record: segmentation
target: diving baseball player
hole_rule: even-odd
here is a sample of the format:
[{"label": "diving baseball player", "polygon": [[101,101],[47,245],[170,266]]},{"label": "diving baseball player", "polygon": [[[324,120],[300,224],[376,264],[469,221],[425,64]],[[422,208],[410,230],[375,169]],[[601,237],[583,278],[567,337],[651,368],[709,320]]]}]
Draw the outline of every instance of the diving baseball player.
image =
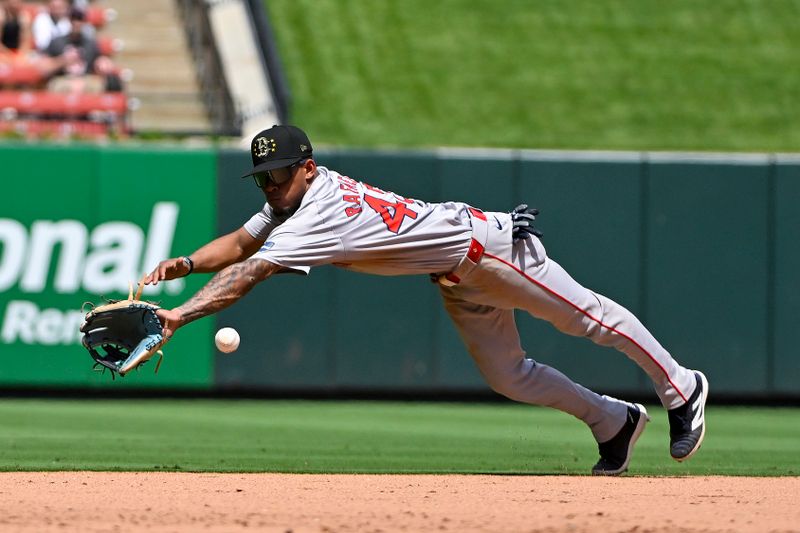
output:
[{"label": "diving baseball player", "polygon": [[591,470],[595,475],[617,475],[627,470],[632,451],[649,418],[644,406],[593,393],[553,368],[525,357],[512,312],[518,308],[549,322],[565,334],[588,337],[597,344],[614,347],[636,362],[650,377],[670,420],[670,455],[679,462],[689,458],[699,449],[705,434],[704,408],[709,388],[704,374],[684,368],[667,352],[633,314],[615,302],[580,285],[557,263],[548,257],[533,223],[537,211],[521,204],[510,213],[486,212],[460,202],[428,203],[374,187],[315,164],[310,141],[302,130],[293,126],[275,126],[256,135],[251,144],[254,168],[250,172],[268,203],[236,231],[212,241],[190,255],[162,261],[144,280],[152,284],[197,272],[218,272],[198,293],[176,309],[158,311],[167,338],[185,324],[231,305],[258,283],[280,272],[308,273],[315,266],[329,264],[354,271],[382,275],[433,274],[447,310],[484,378],[495,391],[519,402],[555,407],[586,422],[598,443],[600,459]]}]

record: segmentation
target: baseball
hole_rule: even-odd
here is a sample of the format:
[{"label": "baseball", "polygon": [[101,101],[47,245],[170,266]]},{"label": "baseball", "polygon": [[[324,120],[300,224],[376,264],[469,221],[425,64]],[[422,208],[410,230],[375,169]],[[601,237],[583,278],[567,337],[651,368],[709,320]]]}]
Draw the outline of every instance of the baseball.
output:
[{"label": "baseball", "polygon": [[240,342],[240,337],[237,331],[230,327],[223,327],[215,334],[215,342],[216,346],[221,352],[228,353],[235,351],[238,347]]}]

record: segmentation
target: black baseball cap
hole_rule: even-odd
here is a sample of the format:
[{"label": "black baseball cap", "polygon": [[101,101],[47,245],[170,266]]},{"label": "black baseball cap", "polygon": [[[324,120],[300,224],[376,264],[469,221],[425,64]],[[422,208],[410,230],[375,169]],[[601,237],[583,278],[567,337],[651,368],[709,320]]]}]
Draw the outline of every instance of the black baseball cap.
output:
[{"label": "black baseball cap", "polygon": [[241,177],[246,177],[256,173],[289,166],[301,160],[312,156],[312,146],[306,134],[300,128],[290,125],[276,125],[255,135],[251,143],[251,154],[254,168]]}]

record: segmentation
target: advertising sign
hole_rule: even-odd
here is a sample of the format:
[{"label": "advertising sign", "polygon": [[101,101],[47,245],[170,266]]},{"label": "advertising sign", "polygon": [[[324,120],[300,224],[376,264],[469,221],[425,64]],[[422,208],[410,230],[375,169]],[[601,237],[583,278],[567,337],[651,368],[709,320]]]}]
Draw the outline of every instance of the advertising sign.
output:
[{"label": "advertising sign", "polygon": [[[212,239],[215,226],[216,165],[213,153],[192,151],[130,150],[89,147],[17,146],[0,148],[0,174],[3,186],[0,196],[0,385],[110,386],[111,377],[90,370],[93,362],[80,344],[80,325],[87,307],[84,302],[98,303],[127,297],[129,286],[155,267],[160,260],[188,253]],[[114,387],[205,387],[211,384],[212,318],[186,326],[164,349],[165,358],[157,377],[153,375],[154,364],[145,365],[141,370],[116,381]],[[180,304],[209,278],[203,275],[163,283],[145,290],[144,298],[168,307]]]}]

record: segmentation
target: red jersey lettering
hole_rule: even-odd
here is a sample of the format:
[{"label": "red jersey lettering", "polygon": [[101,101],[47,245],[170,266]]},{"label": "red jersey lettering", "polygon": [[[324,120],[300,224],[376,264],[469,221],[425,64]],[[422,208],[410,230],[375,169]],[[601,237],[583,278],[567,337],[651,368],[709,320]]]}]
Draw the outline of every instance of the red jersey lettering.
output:
[{"label": "red jersey lettering", "polygon": [[417,219],[418,213],[408,208],[403,201],[393,202],[369,195],[365,195],[364,198],[366,202],[375,212],[379,214],[390,232],[397,234],[406,216],[412,219]]}]

